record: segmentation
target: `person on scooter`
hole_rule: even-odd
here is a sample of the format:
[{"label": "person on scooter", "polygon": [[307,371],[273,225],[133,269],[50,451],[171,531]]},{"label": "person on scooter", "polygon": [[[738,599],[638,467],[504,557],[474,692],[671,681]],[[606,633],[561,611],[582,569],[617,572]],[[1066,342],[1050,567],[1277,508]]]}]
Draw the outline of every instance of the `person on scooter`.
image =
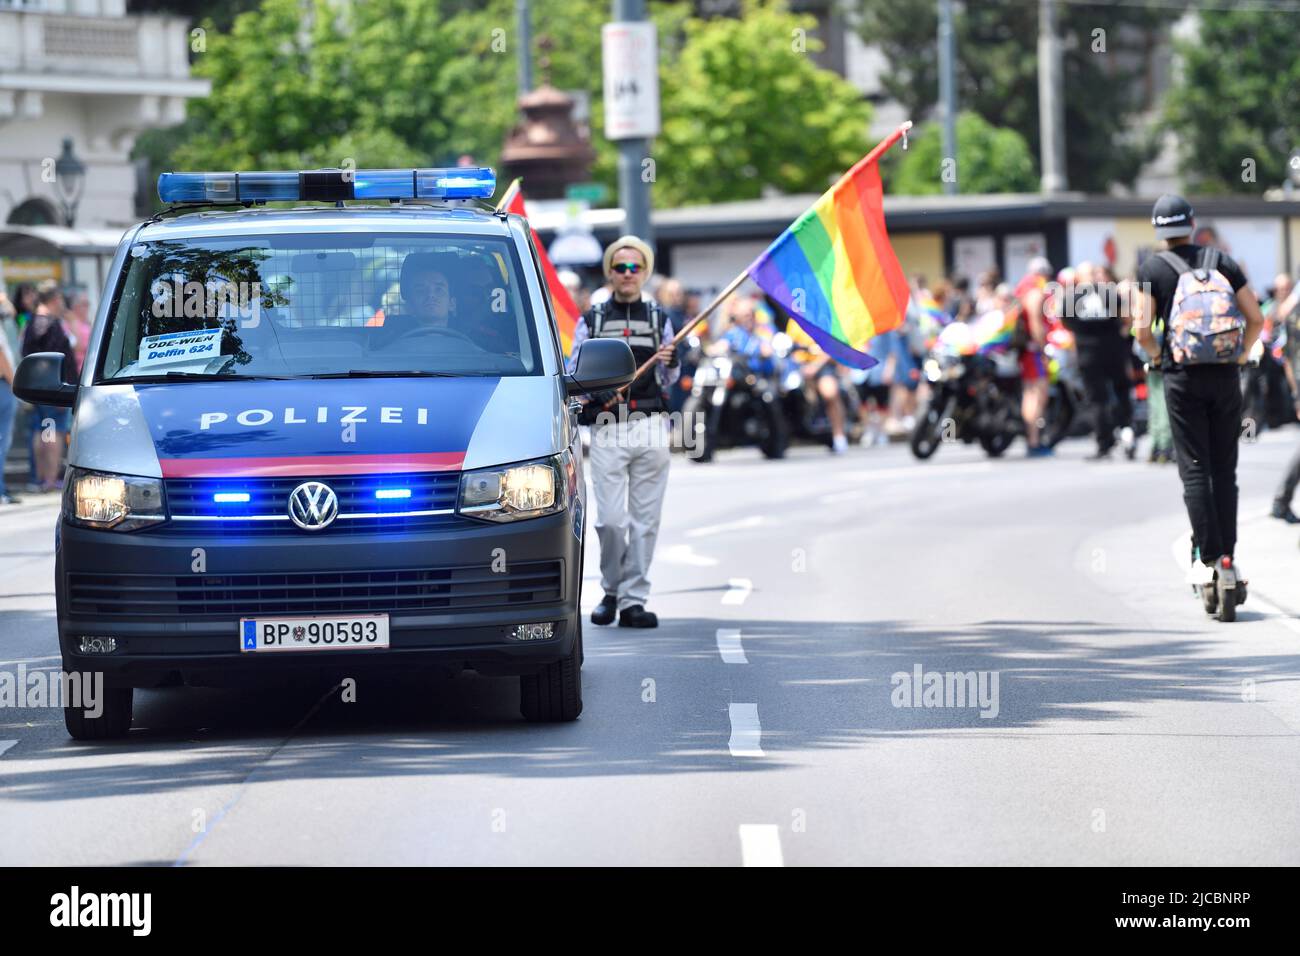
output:
[{"label": "person on scooter", "polygon": [[[1238,489],[1236,475],[1242,408],[1241,369],[1265,324],[1257,300],[1238,264],[1224,252],[1191,243],[1195,227],[1193,208],[1185,198],[1167,193],[1156,201],[1151,216],[1156,238],[1165,240],[1166,249],[1145,259],[1138,271],[1139,288],[1135,321],[1138,338],[1153,365],[1163,371],[1165,392],[1186,508],[1193,532],[1193,572],[1211,610],[1207,587],[1220,591],[1244,581],[1233,559],[1237,536]],[[1153,318],[1163,324],[1164,336],[1157,342],[1151,328]],[[1235,609],[1220,612],[1224,619],[1235,618]],[[1241,591],[1232,595],[1237,604]]]}]

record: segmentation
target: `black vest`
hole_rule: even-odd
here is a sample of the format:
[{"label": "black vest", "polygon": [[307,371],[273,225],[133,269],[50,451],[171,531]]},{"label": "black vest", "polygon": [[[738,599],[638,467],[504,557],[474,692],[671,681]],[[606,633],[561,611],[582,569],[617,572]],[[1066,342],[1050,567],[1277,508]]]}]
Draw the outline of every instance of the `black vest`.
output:
[{"label": "black vest", "polygon": [[[664,316],[657,303],[642,300],[630,303],[618,302],[611,298],[593,307],[588,317],[589,337],[621,338],[630,346],[638,368],[654,356],[660,347]],[[667,408],[666,396],[659,380],[659,368],[656,366],[635,381],[628,392],[628,409],[636,411],[655,411]]]}]

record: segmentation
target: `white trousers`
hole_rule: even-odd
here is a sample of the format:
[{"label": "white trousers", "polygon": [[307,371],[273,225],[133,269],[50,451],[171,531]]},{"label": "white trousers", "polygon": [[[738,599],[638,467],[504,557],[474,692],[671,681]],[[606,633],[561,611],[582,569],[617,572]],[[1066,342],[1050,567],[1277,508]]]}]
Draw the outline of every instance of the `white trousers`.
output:
[{"label": "white trousers", "polygon": [[589,461],[596,504],[596,530],[600,547],[601,584],[606,595],[616,595],[618,610],[647,603],[650,590],[648,571],[655,547],[669,470],[670,452],[666,419],[661,415],[636,415],[626,422],[592,427]]}]

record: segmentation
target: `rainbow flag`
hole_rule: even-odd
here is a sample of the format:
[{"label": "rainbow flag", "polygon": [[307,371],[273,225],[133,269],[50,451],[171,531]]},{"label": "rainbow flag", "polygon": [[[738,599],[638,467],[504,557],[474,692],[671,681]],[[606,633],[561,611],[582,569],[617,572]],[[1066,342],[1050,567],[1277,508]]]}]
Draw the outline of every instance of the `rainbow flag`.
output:
[{"label": "rainbow flag", "polygon": [[[559,280],[557,273],[539,237],[529,225],[533,240],[546,280],[563,352],[566,359],[571,351],[575,327],[580,313],[571,295]],[[509,186],[497,205],[497,209],[515,213],[526,218],[524,197],[521,188],[521,178],[516,178]]]},{"label": "rainbow flag", "polygon": [[984,313],[971,323],[976,350],[981,354],[1009,350],[1018,320],[1018,311],[1014,306],[1006,309],[995,309]]},{"label": "rainbow flag", "polygon": [[883,189],[876,161],[912,125],[906,122],[879,144],[775,240],[749,267],[746,273],[799,324],[828,355],[844,364],[865,370],[878,363],[864,349],[872,337],[902,325],[910,291],[887,235],[883,213]]}]

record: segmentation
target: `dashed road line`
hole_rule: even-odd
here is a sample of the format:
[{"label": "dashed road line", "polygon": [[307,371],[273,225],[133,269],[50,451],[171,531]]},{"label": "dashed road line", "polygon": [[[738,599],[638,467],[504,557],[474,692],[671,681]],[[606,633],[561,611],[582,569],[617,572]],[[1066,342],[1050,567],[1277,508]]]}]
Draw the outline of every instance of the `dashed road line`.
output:
[{"label": "dashed road line", "polygon": [[748,867],[783,867],[784,863],[780,840],[779,827],[774,824],[740,824],[739,829],[743,866]]},{"label": "dashed road line", "polygon": [[743,605],[753,589],[752,580],[743,578],[734,578],[728,580],[728,590],[722,595],[722,603],[726,605]]},{"label": "dashed road line", "polygon": [[716,638],[718,649],[723,661],[730,664],[744,664],[748,663],[741,641],[741,631],[737,629],[716,629]]},{"label": "dashed road line", "polygon": [[661,550],[656,555],[656,561],[700,567],[715,566],[720,563],[718,559],[699,554],[689,544],[677,544]]},{"label": "dashed road line", "polygon": [[756,703],[731,703],[729,707],[729,718],[731,726],[731,734],[728,745],[731,755],[748,757],[765,756],[761,746],[761,726]]}]

